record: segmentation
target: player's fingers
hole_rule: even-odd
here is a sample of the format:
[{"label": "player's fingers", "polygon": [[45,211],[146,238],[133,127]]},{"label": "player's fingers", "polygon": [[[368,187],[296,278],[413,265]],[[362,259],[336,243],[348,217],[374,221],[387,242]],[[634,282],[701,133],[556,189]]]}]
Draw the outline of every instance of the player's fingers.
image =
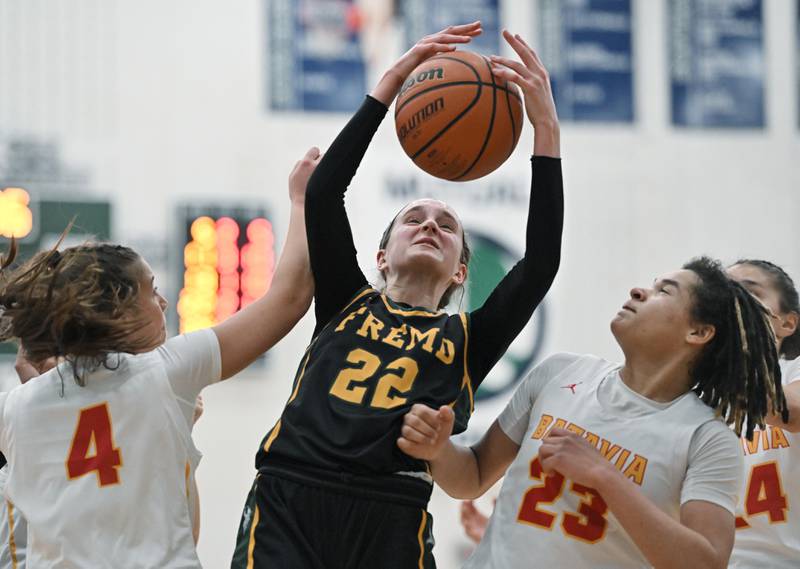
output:
[{"label": "player's fingers", "polygon": [[525,46],[530,53],[534,60],[543,68],[545,68],[540,58],[537,53],[524,39],[521,35],[515,34],[514,36],[521,44]]},{"label": "player's fingers", "polygon": [[530,82],[511,69],[504,67],[492,66],[492,73],[499,79],[516,84],[524,92],[531,88]]},{"label": "player's fingers", "polygon": [[533,77],[533,72],[521,62],[509,58],[493,55],[489,57],[493,67],[498,67],[502,68],[504,67],[512,69],[521,76],[527,78]]},{"label": "player's fingers", "polygon": [[471,41],[472,37],[468,35],[464,35],[446,34],[440,33],[425,38],[424,43],[429,44],[441,43],[441,44],[464,43],[468,43]]},{"label": "player's fingers", "polygon": [[434,438],[428,436],[405,424],[401,429],[401,434],[403,438],[411,442],[416,443],[422,445],[432,445],[434,442]]},{"label": "player's fingers", "polygon": [[575,434],[563,428],[552,428],[547,434],[544,440],[549,439],[553,440],[564,437],[568,437]]},{"label": "player's fingers", "polygon": [[430,433],[426,430],[420,430],[408,424],[404,424],[401,428],[401,435],[415,442],[423,444],[435,444],[437,439],[437,431]]},{"label": "player's fingers", "polygon": [[470,34],[471,35],[476,35],[482,32],[482,25],[480,20],[478,20],[465,24],[455,25],[449,26],[440,32],[439,33],[455,34],[460,35]]},{"label": "player's fingers", "polygon": [[400,450],[406,454],[415,458],[425,458],[420,455],[420,446],[402,437],[397,439],[397,445]]},{"label": "player's fingers", "polygon": [[418,416],[411,414],[407,414],[404,418],[404,423],[419,432],[431,438],[435,438],[438,432],[435,425],[431,425]]},{"label": "player's fingers", "polygon": [[418,417],[430,425],[436,427],[440,426],[440,420],[438,416],[438,410],[432,408],[426,405],[418,403],[413,405],[409,413]]},{"label": "player's fingers", "polygon": [[320,150],[318,147],[314,146],[309,149],[306,153],[304,158],[309,160],[313,160],[317,159],[320,155]]},{"label": "player's fingers", "polygon": [[474,504],[474,501],[470,500],[465,500],[461,502],[460,512],[462,521],[472,518],[477,512],[477,509]]},{"label": "player's fingers", "polygon": [[542,67],[533,56],[530,49],[519,38],[519,36],[512,35],[508,30],[503,30],[503,36],[506,41],[519,56],[523,63],[530,69],[541,69]]}]

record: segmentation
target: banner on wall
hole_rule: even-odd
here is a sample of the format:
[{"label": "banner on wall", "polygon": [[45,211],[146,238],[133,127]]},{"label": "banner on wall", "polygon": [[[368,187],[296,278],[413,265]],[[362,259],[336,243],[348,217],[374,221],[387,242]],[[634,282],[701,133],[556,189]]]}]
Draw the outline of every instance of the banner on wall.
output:
[{"label": "banner on wall", "polygon": [[761,0],[669,0],[668,32],[671,86],[672,123],[679,126],[706,127],[760,128],[764,126],[765,109],[764,90],[765,66],[763,13]]},{"label": "banner on wall", "polygon": [[402,0],[402,12],[407,46],[411,46],[419,39],[455,23],[467,23],[480,20],[482,24],[483,33],[472,40],[466,49],[487,55],[498,54],[500,50],[500,24],[498,0]]},{"label": "banner on wall", "polygon": [[538,37],[536,43],[549,74],[560,119],[582,122],[632,122],[634,117],[631,0],[582,0],[565,2],[561,0],[540,0],[538,16]]},{"label": "banner on wall", "polygon": [[352,112],[360,106],[366,91],[365,65],[360,42],[361,18],[353,0],[267,0],[267,56],[268,108],[277,111],[313,111]]}]

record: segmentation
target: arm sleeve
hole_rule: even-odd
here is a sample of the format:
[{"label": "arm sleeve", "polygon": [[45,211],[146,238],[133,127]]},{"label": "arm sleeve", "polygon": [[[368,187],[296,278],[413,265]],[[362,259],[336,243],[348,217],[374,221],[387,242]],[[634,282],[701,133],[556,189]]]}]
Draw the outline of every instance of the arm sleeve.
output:
[{"label": "arm sleeve", "polygon": [[498,424],[505,434],[520,446],[530,425],[530,414],[534,404],[544,388],[561,370],[575,360],[576,356],[569,354],[558,354],[547,358],[532,369],[521,382],[506,407],[498,417]]},{"label": "arm sleeve", "polygon": [[315,336],[327,323],[368,281],[357,264],[357,255],[350,226],[344,206],[344,195],[376,131],[388,109],[383,104],[368,96],[360,108],[332,143],[309,180],[305,205],[306,227],[311,267],[315,285],[315,311],[316,321]]},{"label": "arm sleeve", "polygon": [[476,388],[526,324],[549,289],[559,268],[564,207],[562,174],[560,159],[534,156],[532,160],[532,185],[526,233],[526,247],[524,256],[500,282],[483,305],[470,314],[471,338],[468,356],[469,371]]},{"label": "arm sleeve", "polygon": [[744,460],[740,441],[730,429],[719,420],[706,422],[694,432],[689,450],[689,462],[681,493],[681,505],[693,500],[701,500],[719,505],[735,515],[736,507],[740,492],[744,482]]},{"label": "arm sleeve", "polygon": [[204,387],[221,379],[221,354],[218,340],[212,329],[209,328],[177,336],[170,339],[156,350],[164,363],[170,385],[184,411],[194,409],[197,396]]}]

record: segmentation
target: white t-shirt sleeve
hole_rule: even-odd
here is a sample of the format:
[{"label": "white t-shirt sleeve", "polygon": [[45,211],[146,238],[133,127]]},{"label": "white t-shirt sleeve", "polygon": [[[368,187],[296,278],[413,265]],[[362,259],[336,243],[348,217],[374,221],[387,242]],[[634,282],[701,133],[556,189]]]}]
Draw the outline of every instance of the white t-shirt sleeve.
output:
[{"label": "white t-shirt sleeve", "polygon": [[781,362],[782,382],[784,386],[795,382],[800,381],[800,357],[793,360],[782,360]]},{"label": "white t-shirt sleeve", "polygon": [[0,395],[0,452],[8,450],[7,432],[5,427],[6,419],[6,403],[8,398],[9,392],[1,392]]},{"label": "white t-shirt sleeve", "polygon": [[176,396],[181,403],[194,407],[197,396],[203,388],[221,379],[221,356],[219,343],[216,334],[209,328],[177,336],[170,339],[156,350],[164,363],[169,381]]},{"label": "white t-shirt sleeve", "polygon": [[712,420],[702,425],[695,432],[690,443],[689,452],[689,463],[681,494],[681,505],[693,500],[701,500],[716,504],[735,514],[738,497],[744,482],[744,460],[740,441],[729,427],[719,420]]},{"label": "white t-shirt sleeve", "polygon": [[523,379],[509,402],[498,418],[499,425],[505,434],[517,444],[521,444],[530,423],[530,413],[536,399],[550,380],[554,377],[565,367],[574,361],[578,356],[571,354],[556,354],[545,359],[531,370]]}]

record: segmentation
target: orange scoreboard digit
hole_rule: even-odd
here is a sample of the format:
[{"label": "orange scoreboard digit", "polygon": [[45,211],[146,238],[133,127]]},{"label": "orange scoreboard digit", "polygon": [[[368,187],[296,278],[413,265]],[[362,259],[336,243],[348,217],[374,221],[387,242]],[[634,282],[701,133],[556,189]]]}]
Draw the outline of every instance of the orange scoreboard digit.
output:
[{"label": "orange scoreboard digit", "polygon": [[180,334],[211,326],[221,321],[266,293],[270,286],[275,264],[275,245],[272,225],[263,209],[254,208],[186,207],[183,212],[183,271],[177,305]]}]

